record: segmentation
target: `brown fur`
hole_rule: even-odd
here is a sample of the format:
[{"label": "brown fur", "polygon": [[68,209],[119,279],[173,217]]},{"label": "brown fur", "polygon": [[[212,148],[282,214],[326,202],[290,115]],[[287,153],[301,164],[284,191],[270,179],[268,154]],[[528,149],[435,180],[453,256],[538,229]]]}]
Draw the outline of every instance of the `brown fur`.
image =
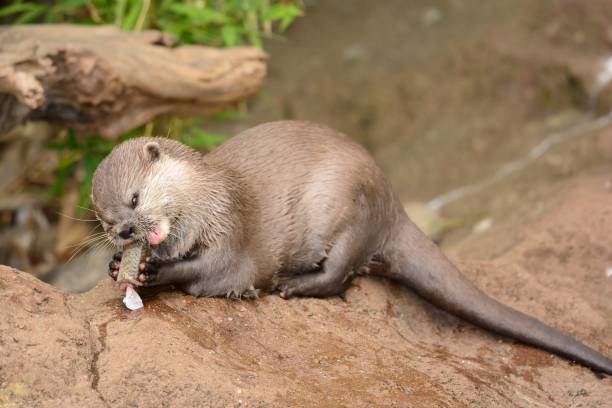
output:
[{"label": "brown fur", "polygon": [[[142,240],[155,226],[167,219],[170,226],[168,238],[152,250],[156,260],[146,274],[146,285],[175,284],[195,296],[240,295],[253,289],[280,290],[283,297],[336,295],[345,290],[355,274],[371,271],[405,284],[439,307],[495,332],[544,348],[606,373],[612,373],[612,362],[602,355],[536,320],[491,299],[464,278],[436,247],[409,220],[385,177],[365,150],[340,133],[326,127],[303,122],[284,121],[261,125],[237,135],[205,157],[176,142],[165,139],[140,138],[120,144],[101,164],[94,177],[93,200],[100,218],[110,222],[104,226],[119,246],[132,240]],[[116,234],[126,225],[136,225],[136,234],[129,240],[122,240]],[[141,191],[142,201],[134,210],[127,203],[135,190]]]}]

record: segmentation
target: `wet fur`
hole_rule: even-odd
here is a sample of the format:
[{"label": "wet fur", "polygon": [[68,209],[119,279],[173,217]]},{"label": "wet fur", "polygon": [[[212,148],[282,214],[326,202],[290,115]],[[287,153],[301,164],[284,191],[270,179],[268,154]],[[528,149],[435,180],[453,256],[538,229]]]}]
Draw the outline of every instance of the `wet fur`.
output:
[{"label": "wet fur", "polygon": [[[280,290],[284,296],[331,296],[345,291],[354,275],[371,272],[401,282],[441,308],[497,333],[555,352],[600,371],[612,373],[612,362],[602,355],[530,317],[498,303],[470,284],[433,244],[409,220],[385,177],[365,150],[340,133],[326,127],[304,122],[283,121],[261,125],[243,132],[205,156],[169,139],[141,138],[122,143],[101,163],[94,176],[93,201],[100,218],[115,223],[104,226],[112,237],[123,222],[135,222],[140,238],[165,216],[170,222],[170,236],[152,252],[161,265],[150,285],[172,283],[197,296],[240,295],[253,289]],[[126,204],[135,189],[141,190],[141,205],[132,211]],[[152,143],[158,143],[159,155],[151,154],[147,147]]]}]

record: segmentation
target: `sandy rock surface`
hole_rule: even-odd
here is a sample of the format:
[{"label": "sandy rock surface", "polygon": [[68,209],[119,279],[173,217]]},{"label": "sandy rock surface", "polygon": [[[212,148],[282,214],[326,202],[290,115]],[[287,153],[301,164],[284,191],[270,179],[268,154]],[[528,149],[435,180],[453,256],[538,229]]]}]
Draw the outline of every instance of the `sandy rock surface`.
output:
[{"label": "sandy rock surface", "polygon": [[[196,299],[171,290],[148,295],[143,312],[127,312],[115,285],[107,279],[85,294],[69,296],[25,273],[6,267],[0,268],[0,407],[108,407],[112,406],[211,407],[243,406],[258,407],[336,407],[340,406],[441,407],[612,407],[612,378],[600,379],[590,371],[541,351],[507,341],[461,321],[426,304],[408,290],[377,279],[359,279],[343,298],[283,300],[273,294],[256,300]],[[492,296],[576,336],[607,355],[612,355],[612,277],[605,272],[612,263],[612,194],[605,176],[591,176],[565,183],[519,218],[496,224],[484,233],[473,235],[450,253],[468,276]]]}]

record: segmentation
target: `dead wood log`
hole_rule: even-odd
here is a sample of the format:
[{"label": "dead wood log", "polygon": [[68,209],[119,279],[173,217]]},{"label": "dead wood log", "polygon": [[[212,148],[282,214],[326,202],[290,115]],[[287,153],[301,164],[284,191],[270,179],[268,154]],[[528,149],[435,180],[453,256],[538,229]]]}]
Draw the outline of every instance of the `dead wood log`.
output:
[{"label": "dead wood log", "polygon": [[123,32],[112,26],[95,27],[71,25],[31,25],[0,28],[0,134],[27,120],[44,120],[84,132],[90,132],[111,138],[145,123],[160,114],[196,115],[210,113],[224,109],[256,92],[266,75],[266,54],[259,49],[248,47],[221,49],[199,46],[186,46],[174,47],[174,39],[158,30],[136,33]]}]

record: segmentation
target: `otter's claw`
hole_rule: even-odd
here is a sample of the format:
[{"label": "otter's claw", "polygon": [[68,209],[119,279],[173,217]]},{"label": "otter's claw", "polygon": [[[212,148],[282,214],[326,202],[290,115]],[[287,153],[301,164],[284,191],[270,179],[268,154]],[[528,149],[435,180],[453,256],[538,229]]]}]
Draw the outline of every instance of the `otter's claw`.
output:
[{"label": "otter's claw", "polygon": [[118,275],[119,270],[122,257],[122,252],[118,252],[113,255],[113,259],[109,262],[109,269],[108,273],[110,277],[114,280],[116,280]]},{"label": "otter's claw", "polygon": [[159,261],[150,257],[146,257],[143,262],[139,263],[139,270],[138,281],[142,283],[144,287],[145,286],[151,286],[156,284],[158,273]]},{"label": "otter's claw", "polygon": [[278,285],[277,290],[279,291],[279,295],[281,298],[286,300],[291,298],[294,297],[295,291],[296,293],[296,288],[291,286],[287,284],[280,284],[282,285]]}]

